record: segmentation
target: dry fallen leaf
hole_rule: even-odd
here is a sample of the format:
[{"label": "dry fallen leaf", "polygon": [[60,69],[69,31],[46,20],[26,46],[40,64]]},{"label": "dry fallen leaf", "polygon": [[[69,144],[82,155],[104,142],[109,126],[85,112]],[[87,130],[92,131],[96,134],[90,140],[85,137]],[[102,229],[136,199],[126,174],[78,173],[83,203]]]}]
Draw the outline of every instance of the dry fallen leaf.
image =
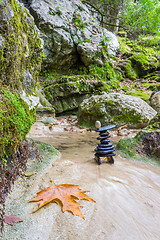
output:
[{"label": "dry fallen leaf", "polygon": [[117,131],[119,131],[127,127],[129,125],[127,124],[125,125],[124,125],[118,128]]},{"label": "dry fallen leaf", "polygon": [[9,225],[13,226],[14,223],[23,222],[23,220],[14,215],[10,215],[8,216],[4,216],[4,222],[8,224]]},{"label": "dry fallen leaf", "polygon": [[43,190],[39,192],[38,192],[36,197],[30,200],[30,202],[36,202],[40,201],[38,208],[34,210],[34,212],[36,211],[47,204],[51,202],[55,202],[60,204],[63,212],[68,211],[75,215],[82,217],[84,220],[84,217],[79,208],[79,207],[83,207],[75,200],[85,200],[95,202],[92,198],[88,197],[85,193],[86,191],[81,190],[79,185],[66,184],[62,184],[60,185],[54,185]]}]

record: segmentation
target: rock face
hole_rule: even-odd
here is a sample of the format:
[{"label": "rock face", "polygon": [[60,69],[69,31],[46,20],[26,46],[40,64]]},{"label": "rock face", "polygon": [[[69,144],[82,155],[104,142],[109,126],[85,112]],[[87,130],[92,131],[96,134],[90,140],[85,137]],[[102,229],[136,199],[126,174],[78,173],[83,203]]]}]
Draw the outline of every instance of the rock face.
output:
[{"label": "rock face", "polygon": [[106,94],[106,93],[102,95],[93,96],[83,101],[79,108],[79,121],[80,125],[85,126],[94,126],[94,122],[98,120],[102,122],[102,125],[107,124],[113,123],[117,125],[118,126],[126,124],[131,127],[138,128],[142,128],[146,126],[149,122],[156,114],[157,112],[144,101],[140,98],[122,94],[118,93],[112,93]]},{"label": "rock face", "polygon": [[160,112],[160,91],[156,92],[151,98],[150,103],[153,108],[158,112]]},{"label": "rock face", "polygon": [[160,112],[158,112],[150,122],[148,128],[151,129],[160,129]]},{"label": "rock face", "polygon": [[37,28],[34,24],[33,19],[26,8],[16,0],[13,1],[9,0],[1,0],[0,7],[0,81],[8,85],[12,85],[14,87],[19,89],[22,88],[28,91],[34,87],[36,77],[39,72],[41,63],[42,45]]},{"label": "rock face", "polygon": [[35,120],[35,105],[37,105],[37,98],[34,94],[36,79],[39,72],[42,58],[42,45],[38,30],[33,21],[33,19],[26,8],[16,0],[1,0],[0,3],[0,160],[16,153],[16,150],[20,142],[27,134]]},{"label": "rock face", "polygon": [[[95,63],[99,65],[103,65],[106,56],[103,52],[103,45],[107,47],[109,54],[114,54],[117,49],[119,45],[118,41],[115,35],[105,29],[101,28],[97,20],[92,16],[91,12],[87,6],[83,4],[80,0],[71,1],[67,0],[50,1],[44,0],[36,1],[38,0],[29,0],[28,6],[30,12],[34,18],[37,26],[41,33],[41,37],[44,41],[44,53],[46,57],[43,62],[43,66],[50,69],[68,69],[72,66],[77,62],[82,63],[86,66],[88,66],[93,63]],[[23,2],[28,2],[28,1],[23,0]]]},{"label": "rock face", "polygon": [[93,94],[100,94],[105,88],[105,84],[103,81],[97,80],[97,81],[90,78],[90,80],[86,79],[89,76],[80,75],[78,76],[68,76],[60,77],[59,79],[55,80],[48,81],[45,83],[43,83],[44,87],[43,86],[43,91],[47,99],[55,110],[56,113],[61,113],[67,111],[74,110],[78,109],[79,104],[85,99],[90,97]]}]

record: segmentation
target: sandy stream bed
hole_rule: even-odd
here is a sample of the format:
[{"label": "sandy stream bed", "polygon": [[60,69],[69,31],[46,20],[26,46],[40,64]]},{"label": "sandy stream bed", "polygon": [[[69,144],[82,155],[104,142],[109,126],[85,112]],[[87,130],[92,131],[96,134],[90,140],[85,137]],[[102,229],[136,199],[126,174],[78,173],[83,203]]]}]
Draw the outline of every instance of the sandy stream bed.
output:
[{"label": "sandy stream bed", "polygon": [[[43,162],[34,176],[18,178],[14,185],[11,194],[8,196],[6,204],[6,215],[14,214],[25,220],[12,226],[5,224],[4,232],[1,239],[6,240],[160,240],[160,167],[149,163],[144,163],[124,158],[117,153],[114,166],[104,163],[99,166],[93,161],[94,153],[94,149],[97,144],[97,133],[93,132],[81,131],[75,128],[73,132],[65,131],[63,126],[56,126],[50,130],[46,125],[37,122],[33,125],[29,136],[37,140],[49,143],[57,148],[62,154],[53,155],[43,152],[47,160]],[[28,203],[28,200],[36,196],[37,192],[51,185],[50,179],[54,180],[56,184],[68,183],[73,184],[79,184],[83,190],[89,190],[88,195],[96,201],[96,203],[81,201],[81,203],[84,207],[81,210],[85,218],[85,220],[68,212],[62,213],[60,207],[54,203],[49,204],[33,214],[32,211],[37,207],[37,203]],[[37,161],[31,163],[29,159],[27,172],[34,172]],[[110,139],[113,144],[118,141],[116,134],[111,133],[112,137]]]}]

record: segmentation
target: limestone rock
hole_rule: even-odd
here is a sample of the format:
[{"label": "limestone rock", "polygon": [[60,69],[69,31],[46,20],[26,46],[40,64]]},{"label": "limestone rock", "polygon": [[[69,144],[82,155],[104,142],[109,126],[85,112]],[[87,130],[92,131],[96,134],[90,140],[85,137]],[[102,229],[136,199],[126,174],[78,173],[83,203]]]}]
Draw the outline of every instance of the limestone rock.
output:
[{"label": "limestone rock", "polygon": [[24,89],[29,92],[31,90],[32,91],[35,84],[35,80],[40,70],[42,49],[42,45],[38,30],[36,26],[33,21],[33,19],[26,8],[21,4],[17,1],[1,0],[0,5],[0,30],[1,28],[0,39],[0,82],[2,81],[8,85],[12,85],[13,88]]},{"label": "limestone rock", "polygon": [[36,107],[39,103],[39,97],[32,95],[27,95],[25,91],[24,90],[21,94],[21,98],[28,104],[29,110],[30,110]]},{"label": "limestone rock", "polygon": [[119,126],[126,124],[130,127],[137,128],[142,128],[146,126],[149,122],[156,114],[157,112],[144,101],[140,98],[122,94],[118,93],[110,93],[108,94],[104,93],[103,95],[99,95],[93,96],[88,99],[85,99],[81,104],[79,108],[79,117],[78,117],[80,125],[84,126],[91,125],[89,126],[94,126],[95,121],[97,120],[101,121],[102,125],[109,124],[113,123]]},{"label": "limestone rock", "polygon": [[[107,46],[109,54],[115,54],[115,52],[119,46],[119,44],[116,36],[110,32],[102,28],[101,27],[99,22],[92,16],[91,12],[87,6],[83,4],[80,0],[71,1],[67,0],[66,1],[62,0],[53,1],[41,0],[39,1],[35,0],[31,0],[29,6],[30,13],[31,13],[35,20],[35,22],[41,33],[41,37],[43,38],[44,42],[44,53],[46,56],[43,61],[43,66],[47,68],[62,69],[62,68],[67,69],[74,65],[76,62],[81,62],[87,66],[93,63],[97,63],[99,65],[103,65],[105,57],[102,51],[102,43]],[[107,41],[104,39],[107,37]],[[22,2],[26,2],[25,0]]]},{"label": "limestone rock", "polygon": [[78,107],[83,100],[90,97],[93,94],[100,94],[105,89],[105,85],[103,81],[97,80],[89,81],[85,79],[85,76],[80,76],[81,75],[77,76],[77,78],[74,76],[65,76],[51,82],[47,83],[43,87],[43,91],[45,94],[46,98],[55,110],[56,113],[61,113],[67,111],[74,110],[78,109]]},{"label": "limestone rock", "polygon": [[151,102],[150,103],[153,108],[158,112],[160,112],[160,91],[156,92],[151,98]]},{"label": "limestone rock", "polygon": [[150,129],[160,129],[160,112],[159,112],[154,116],[153,120],[152,118],[151,120],[148,127]]}]

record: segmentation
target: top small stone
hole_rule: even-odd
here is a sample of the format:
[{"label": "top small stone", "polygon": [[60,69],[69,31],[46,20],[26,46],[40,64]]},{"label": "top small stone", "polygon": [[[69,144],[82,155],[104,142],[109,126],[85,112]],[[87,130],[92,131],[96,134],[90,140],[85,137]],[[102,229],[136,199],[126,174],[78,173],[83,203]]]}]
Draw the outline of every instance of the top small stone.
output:
[{"label": "top small stone", "polygon": [[95,124],[96,129],[97,129],[101,128],[101,122],[100,121],[96,121]]},{"label": "top small stone", "polygon": [[106,126],[105,126],[95,130],[97,132],[104,132],[108,131],[108,130],[116,127],[116,125],[108,125]]}]

